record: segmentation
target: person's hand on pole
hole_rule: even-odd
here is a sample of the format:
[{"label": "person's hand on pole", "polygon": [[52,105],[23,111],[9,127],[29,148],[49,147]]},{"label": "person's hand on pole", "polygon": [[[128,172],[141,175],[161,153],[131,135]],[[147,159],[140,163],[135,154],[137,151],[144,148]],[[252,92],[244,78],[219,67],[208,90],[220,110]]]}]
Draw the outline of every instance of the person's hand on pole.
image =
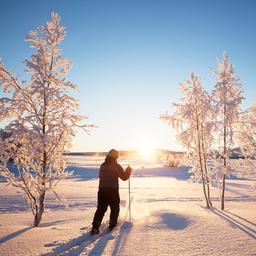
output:
[{"label": "person's hand on pole", "polygon": [[126,167],[126,172],[130,174],[128,175],[131,175],[132,169],[129,164],[127,168]]}]

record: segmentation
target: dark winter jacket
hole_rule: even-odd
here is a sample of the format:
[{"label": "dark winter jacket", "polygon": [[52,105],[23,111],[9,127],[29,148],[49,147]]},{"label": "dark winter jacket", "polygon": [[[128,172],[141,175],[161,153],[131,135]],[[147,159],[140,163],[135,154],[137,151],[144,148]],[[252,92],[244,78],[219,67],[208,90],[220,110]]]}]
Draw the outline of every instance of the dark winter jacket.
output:
[{"label": "dark winter jacket", "polygon": [[109,188],[118,189],[119,187],[118,177],[119,178],[121,178],[123,180],[127,180],[130,176],[131,172],[131,168],[129,167],[124,171],[123,169],[117,162],[114,158],[110,157],[106,157],[105,162],[101,165],[99,173],[99,188]]}]

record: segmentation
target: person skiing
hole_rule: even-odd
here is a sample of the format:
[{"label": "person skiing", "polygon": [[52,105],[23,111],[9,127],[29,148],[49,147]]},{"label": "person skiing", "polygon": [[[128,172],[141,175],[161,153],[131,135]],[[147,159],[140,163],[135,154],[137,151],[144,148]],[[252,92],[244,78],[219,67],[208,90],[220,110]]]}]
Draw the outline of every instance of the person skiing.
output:
[{"label": "person skiing", "polygon": [[118,177],[125,181],[130,177],[132,169],[129,165],[125,170],[116,162],[119,156],[119,152],[115,149],[111,149],[108,153],[104,161],[100,167],[99,174],[99,180],[98,199],[97,210],[96,210],[92,224],[91,235],[99,234],[99,228],[105,213],[109,205],[111,210],[110,214],[109,229],[110,231],[116,226],[120,208],[119,185]]}]

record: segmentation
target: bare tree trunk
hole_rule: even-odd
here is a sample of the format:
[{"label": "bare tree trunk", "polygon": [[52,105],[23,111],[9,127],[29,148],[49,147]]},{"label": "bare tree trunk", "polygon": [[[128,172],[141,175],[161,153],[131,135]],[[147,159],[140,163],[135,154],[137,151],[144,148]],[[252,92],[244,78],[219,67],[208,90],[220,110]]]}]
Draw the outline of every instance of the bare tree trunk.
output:
[{"label": "bare tree trunk", "polygon": [[208,198],[206,193],[204,171],[203,169],[202,156],[201,143],[200,130],[198,116],[197,108],[196,110],[196,123],[197,131],[198,147],[198,154],[200,165],[201,176],[202,178],[203,191],[205,198],[207,208],[209,208],[209,203]]},{"label": "bare tree trunk", "polygon": [[224,201],[225,203],[225,182],[226,174],[227,158],[227,135],[226,118],[226,108],[227,108],[225,104],[224,107],[224,133],[223,137],[224,149],[224,171],[222,183],[222,190],[221,205],[221,209],[224,210],[225,205]]},{"label": "bare tree trunk", "polygon": [[205,153],[205,140],[203,127],[201,127],[202,131],[202,143],[203,155],[203,159],[205,172],[207,187],[207,195],[210,208],[211,206],[212,208],[212,205],[210,193],[210,184],[209,180],[208,173],[207,161]]},{"label": "bare tree trunk", "polygon": [[[39,203],[34,219],[34,226],[36,227],[40,224],[44,210],[45,191],[44,189],[40,194],[39,197]],[[43,158],[42,171],[42,185],[45,186],[45,181],[47,162],[47,155],[45,141],[44,144]],[[46,99],[45,86],[44,89],[44,108],[43,112],[42,129],[42,134],[45,135],[46,129],[45,119],[46,117],[46,111],[47,103]],[[52,64],[51,62],[51,66],[52,68]],[[48,82],[48,86],[49,88],[49,84]],[[51,71],[51,68],[50,69]]]},{"label": "bare tree trunk", "polygon": [[224,205],[225,197],[224,193],[225,195],[225,175],[226,177],[225,173],[223,176],[222,189],[221,205],[221,209],[224,210]]},{"label": "bare tree trunk", "polygon": [[210,207],[212,207],[212,204],[210,192],[210,185],[208,180],[207,183],[207,191],[208,199]]},{"label": "bare tree trunk", "polygon": [[[34,226],[36,227],[40,224],[44,210],[45,193],[45,190],[40,194],[39,199],[39,204],[35,215],[34,222]],[[44,150],[43,170],[42,183],[43,186],[45,186],[46,167],[46,153]]]},{"label": "bare tree trunk", "polygon": [[204,174],[203,176],[203,171],[201,170],[202,183],[203,185],[203,190],[205,198],[207,208],[211,207],[209,205],[209,203],[208,198],[206,192],[205,183]]},{"label": "bare tree trunk", "polygon": [[[227,157],[226,153],[227,155],[226,140],[226,132],[224,132],[224,171],[222,183],[222,189],[221,204],[221,209],[224,210],[225,204],[224,205],[225,197],[225,185],[226,171],[227,161]],[[225,128],[224,130],[226,130]]]},{"label": "bare tree trunk", "polygon": [[44,205],[45,195],[45,191],[44,191],[40,194],[39,199],[39,205],[37,209],[36,213],[34,217],[34,226],[36,227],[40,224],[44,210]]},{"label": "bare tree trunk", "polygon": [[208,174],[207,168],[206,164],[207,165],[205,160],[204,158],[205,172],[206,176],[207,190],[207,194],[209,205],[211,208],[212,206],[211,198],[210,191],[210,184]]}]

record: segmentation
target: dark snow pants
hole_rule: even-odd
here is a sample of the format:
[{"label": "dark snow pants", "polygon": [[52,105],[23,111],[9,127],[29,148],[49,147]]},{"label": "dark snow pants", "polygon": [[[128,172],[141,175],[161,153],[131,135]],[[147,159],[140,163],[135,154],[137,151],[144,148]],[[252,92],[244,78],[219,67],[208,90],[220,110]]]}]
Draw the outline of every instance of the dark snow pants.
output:
[{"label": "dark snow pants", "polygon": [[96,228],[99,228],[100,226],[105,213],[107,210],[108,206],[110,206],[110,211],[111,209],[110,216],[110,220],[109,225],[110,227],[114,227],[117,223],[118,215],[119,215],[120,205],[119,207],[120,201],[119,193],[118,189],[106,188],[100,188],[98,192],[98,202],[97,209],[95,213],[92,225]]}]

